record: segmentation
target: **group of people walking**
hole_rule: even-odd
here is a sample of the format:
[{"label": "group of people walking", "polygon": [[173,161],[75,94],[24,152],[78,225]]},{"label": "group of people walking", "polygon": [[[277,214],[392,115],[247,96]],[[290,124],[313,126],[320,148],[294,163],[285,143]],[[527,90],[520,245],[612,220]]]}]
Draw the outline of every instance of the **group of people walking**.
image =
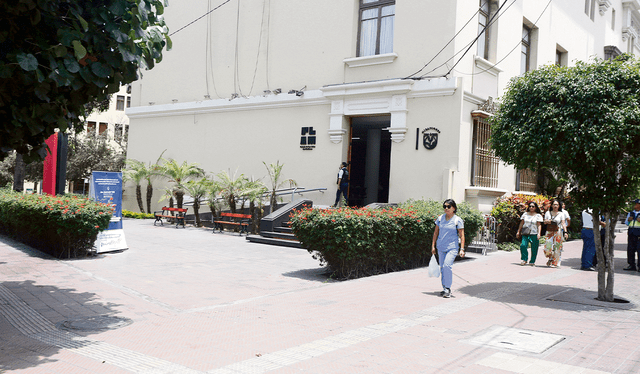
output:
[{"label": "group of people walking", "polygon": [[[557,199],[553,199],[550,204],[543,217],[540,209],[537,203],[533,201],[528,202],[526,206],[526,210],[521,217],[516,237],[521,239],[520,251],[521,253],[521,265],[535,266],[541,236],[545,236],[544,247],[544,253],[548,260],[546,264],[547,266],[556,268],[560,266],[563,243],[568,237],[568,233],[567,229],[570,224],[571,217],[563,207],[562,202]],[[531,248],[531,254],[530,259],[528,251],[529,245]]]}]

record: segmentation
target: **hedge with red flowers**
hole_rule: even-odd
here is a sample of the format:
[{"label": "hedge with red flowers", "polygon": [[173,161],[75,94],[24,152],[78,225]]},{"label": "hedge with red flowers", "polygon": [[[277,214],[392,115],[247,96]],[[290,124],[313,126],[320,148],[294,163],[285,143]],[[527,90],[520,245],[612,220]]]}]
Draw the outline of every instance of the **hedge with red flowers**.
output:
[{"label": "hedge with red flowers", "polygon": [[[435,219],[443,213],[441,203],[433,201],[410,201],[397,208],[377,209],[353,209],[349,208],[331,209],[304,209],[292,212],[291,226],[296,236],[311,254],[323,265],[328,265],[334,276],[342,279],[359,277],[419,267],[427,264],[431,256],[431,247]],[[479,211],[472,209],[466,204],[459,204],[458,215],[465,220],[465,236],[473,238],[482,225],[482,216]]]},{"label": "hedge with red flowers", "polygon": [[88,199],[80,195],[68,195],[58,196],[36,195],[17,193],[7,189],[0,189],[0,233],[4,234],[31,246],[57,257],[75,257],[85,255],[92,247],[99,232],[105,230],[108,226],[113,210],[111,206]]}]

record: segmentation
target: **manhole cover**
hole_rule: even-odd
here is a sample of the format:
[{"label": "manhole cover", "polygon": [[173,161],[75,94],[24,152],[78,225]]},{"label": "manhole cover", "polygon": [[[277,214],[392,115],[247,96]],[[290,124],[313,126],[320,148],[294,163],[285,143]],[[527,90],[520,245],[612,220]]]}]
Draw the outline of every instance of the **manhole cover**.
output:
[{"label": "manhole cover", "polygon": [[541,353],[565,339],[564,336],[536,331],[520,329],[494,325],[469,339],[462,340],[460,341],[476,345],[481,345],[526,352],[537,353]]},{"label": "manhole cover", "polygon": [[57,328],[62,329],[76,331],[100,331],[120,328],[129,325],[133,321],[127,318],[111,316],[94,316],[92,317],[86,317],[64,321],[58,324]]}]

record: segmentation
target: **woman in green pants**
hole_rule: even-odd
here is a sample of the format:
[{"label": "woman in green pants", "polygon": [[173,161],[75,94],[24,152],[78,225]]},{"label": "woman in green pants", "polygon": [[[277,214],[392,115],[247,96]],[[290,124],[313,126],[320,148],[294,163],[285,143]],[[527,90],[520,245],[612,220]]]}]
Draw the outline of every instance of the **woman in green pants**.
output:
[{"label": "woman in green pants", "polygon": [[527,263],[531,266],[534,266],[536,259],[538,250],[541,228],[541,224],[543,220],[540,210],[536,202],[527,202],[527,207],[526,212],[522,215],[516,236],[517,238],[522,237],[520,248],[521,254],[521,261],[520,265],[525,266],[528,260],[528,247],[531,243],[531,260]]}]

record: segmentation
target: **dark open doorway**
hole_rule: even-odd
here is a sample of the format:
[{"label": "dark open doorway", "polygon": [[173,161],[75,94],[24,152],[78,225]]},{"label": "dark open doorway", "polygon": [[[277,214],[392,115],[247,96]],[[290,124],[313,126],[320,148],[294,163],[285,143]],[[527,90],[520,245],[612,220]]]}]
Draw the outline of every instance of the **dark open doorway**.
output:
[{"label": "dark open doorway", "polygon": [[391,139],[389,131],[384,129],[390,127],[390,116],[353,117],[351,121],[350,162],[350,177],[349,200],[351,206],[364,206],[374,202],[387,203],[389,194],[390,159],[391,153]]}]

